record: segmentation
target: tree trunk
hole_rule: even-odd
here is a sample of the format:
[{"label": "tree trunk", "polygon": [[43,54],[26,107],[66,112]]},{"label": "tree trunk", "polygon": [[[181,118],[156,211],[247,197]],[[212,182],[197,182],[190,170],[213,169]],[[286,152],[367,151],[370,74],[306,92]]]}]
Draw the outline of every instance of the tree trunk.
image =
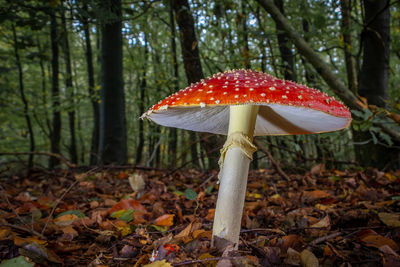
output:
[{"label": "tree trunk", "polygon": [[[308,63],[304,57],[305,56],[301,56],[301,60],[304,67],[304,74],[308,85],[313,88],[313,87],[317,87],[317,78],[309,63]],[[305,34],[304,33],[304,38],[307,43],[309,43],[309,37],[307,37],[309,32],[309,25],[308,21],[304,18],[302,20],[302,27]]]},{"label": "tree trunk", "polygon": [[[316,144],[318,140],[318,136],[314,135],[305,135],[304,140],[299,142],[302,148],[304,157],[306,158],[316,158],[318,155],[317,146]],[[311,67],[302,55],[301,60],[304,67],[304,74],[308,85],[313,88],[317,86],[317,78],[314,72]],[[309,39],[308,35],[309,31],[309,25],[307,20],[304,17],[302,20],[302,26],[304,33],[304,37],[305,41],[309,43]],[[310,160],[305,162],[305,166],[310,167],[316,164],[315,160]],[[302,8],[308,8],[307,6]],[[300,137],[299,138],[301,141]]]},{"label": "tree trunk", "polygon": [[122,6],[120,0],[109,0],[102,1],[102,5],[110,14],[114,15],[111,21],[103,21],[102,25],[101,50],[101,96],[100,119],[100,141],[99,145],[100,163],[105,164],[122,164],[126,163],[127,157],[126,119],[125,116],[125,99],[123,85],[123,77],[122,73],[123,69],[122,58]]},{"label": "tree trunk", "polygon": [[[362,67],[360,73],[359,90],[359,94],[367,99],[368,103],[381,107],[385,107],[388,96],[389,77],[390,27],[390,20],[389,1],[381,1],[379,0],[371,1],[363,0],[365,13],[364,29],[361,36],[364,50]],[[388,148],[383,145],[371,143],[356,147],[356,156],[358,161],[366,166],[373,166],[381,169],[394,160],[398,159],[399,155],[398,151],[392,148]],[[371,140],[371,135],[367,132],[355,132],[356,141],[364,141]]]},{"label": "tree trunk", "polygon": [[[96,164],[99,160],[98,154],[99,144],[100,122],[100,113],[97,93],[95,89],[95,82],[93,62],[93,55],[91,41],[90,28],[88,20],[85,14],[82,18],[82,22],[84,31],[85,38],[86,54],[86,59],[88,79],[88,91],[92,107],[93,113],[93,127],[91,140],[90,153],[90,164],[92,165]],[[83,6],[83,10],[87,13],[88,11],[88,6],[86,1]]]},{"label": "tree trunk", "polygon": [[[51,142],[51,153],[60,154],[61,127],[60,97],[59,90],[59,78],[58,80],[59,72],[59,64],[58,59],[59,55],[58,42],[58,28],[57,21],[55,11],[51,11],[50,18],[51,16],[50,31],[52,54],[51,67],[52,65],[52,119]],[[50,157],[49,162],[49,168],[53,168],[59,165],[60,161],[54,157]]]},{"label": "tree trunk", "polygon": [[[187,80],[189,84],[197,82],[204,78],[199,55],[197,38],[195,34],[194,21],[192,14],[190,12],[190,8],[187,0],[171,0],[175,15],[180,31],[180,39],[184,64]],[[209,160],[210,168],[214,169],[218,168],[217,160],[218,156],[218,151],[214,151],[216,146],[222,143],[217,136],[206,133],[200,134],[202,142],[201,145],[205,149]],[[191,147],[192,153],[192,157],[197,157],[197,148],[196,143],[193,143]],[[195,133],[190,133],[191,137],[191,140],[197,140],[194,137]]]},{"label": "tree trunk", "polygon": [[68,31],[64,12],[62,12],[62,23],[63,29],[61,37],[61,41],[64,54],[64,58],[66,69],[65,78],[65,82],[67,94],[68,101],[70,102],[69,107],[68,116],[69,120],[70,140],[69,150],[70,158],[71,163],[77,163],[78,161],[75,125],[75,96],[73,84],[72,79],[72,72],[70,51],[69,46],[68,35]]},{"label": "tree trunk", "polygon": [[352,48],[351,25],[351,0],[340,0],[342,17],[341,25],[343,38],[345,59],[347,75],[348,85],[349,89],[354,93],[358,92],[357,91],[358,85],[358,79],[357,74],[356,63],[355,59],[352,54]]},{"label": "tree trunk", "polygon": [[364,49],[362,66],[360,74],[359,94],[367,98],[369,104],[377,105],[384,108],[387,98],[389,71],[389,65],[390,49],[389,45],[390,41],[390,25],[389,0],[376,0],[372,1],[368,0],[364,0],[365,18],[364,25],[364,29],[362,33],[362,44]]},{"label": "tree trunk", "polygon": [[[32,126],[31,119],[28,113],[29,111],[29,105],[25,95],[23,76],[23,71],[21,61],[20,59],[18,46],[19,46],[17,37],[16,32],[15,26],[16,25],[12,24],[12,30],[14,42],[14,51],[15,55],[16,63],[18,70],[19,92],[20,90],[21,99],[23,103],[23,109],[24,115],[27,125],[29,135],[30,145],[30,153],[35,151],[35,143],[34,134]],[[33,166],[33,153],[29,154],[28,162],[28,166],[30,170]]]},{"label": "tree trunk", "polygon": [[[174,84],[173,91],[176,92],[179,90],[179,77],[177,57],[176,44],[175,37],[176,39],[175,22],[173,12],[172,4],[170,2],[169,13],[170,18],[171,40],[171,44],[172,60],[173,70]],[[169,163],[171,167],[176,167],[177,163],[177,140],[178,138],[177,133],[177,129],[175,128],[170,128],[169,132],[170,134],[168,146],[168,154],[170,158]]]},{"label": "tree trunk", "polygon": [[[148,51],[148,47],[146,34],[144,34],[144,58],[143,69],[142,73],[143,75],[140,87],[140,91],[139,114],[143,114],[145,111],[145,102],[145,92],[147,85],[147,71]],[[136,151],[136,157],[135,161],[137,165],[141,163],[144,145],[144,129],[143,120],[139,119],[139,140],[138,145]]]},{"label": "tree trunk", "polygon": [[242,31],[241,36],[243,40],[242,41],[242,58],[244,58],[243,66],[247,69],[251,69],[250,56],[250,52],[248,40],[247,20],[246,7],[246,1],[241,1],[241,13],[239,14],[238,15],[241,22]]},{"label": "tree trunk", "polygon": [[[276,24],[277,36],[279,49],[281,56],[284,73],[284,79],[287,80],[293,81],[297,81],[296,75],[294,67],[294,56],[292,50],[292,46],[289,41],[287,34],[281,26],[280,24]],[[275,5],[279,8],[280,12],[284,15],[284,11],[283,0],[274,0]]]},{"label": "tree trunk", "polygon": [[44,127],[41,127],[43,132],[46,136],[50,138],[51,127],[51,123],[49,117],[48,109],[46,108],[47,106],[47,96],[46,75],[43,57],[44,52],[42,46],[41,46],[39,37],[36,35],[38,51],[39,55],[40,53],[39,60],[39,64],[41,72],[41,85],[42,101],[42,105],[44,108],[44,113],[46,124],[48,131],[46,131]]}]

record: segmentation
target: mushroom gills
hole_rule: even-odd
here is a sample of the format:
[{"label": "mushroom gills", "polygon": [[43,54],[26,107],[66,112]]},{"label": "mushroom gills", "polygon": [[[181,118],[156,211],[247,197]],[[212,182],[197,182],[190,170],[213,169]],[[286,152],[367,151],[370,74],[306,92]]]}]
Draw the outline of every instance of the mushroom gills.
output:
[{"label": "mushroom gills", "polygon": [[[255,136],[272,135],[287,135],[298,134],[319,133],[342,129],[347,127],[351,120],[345,117],[337,117],[327,113],[320,111],[303,107],[288,106],[276,104],[258,104],[259,110],[256,121],[254,133]],[[145,117],[163,126],[174,127],[188,130],[226,135],[228,134],[229,126],[229,106],[225,105],[220,106],[194,107],[185,107],[187,108],[177,107],[170,108],[161,112],[155,111]]]}]

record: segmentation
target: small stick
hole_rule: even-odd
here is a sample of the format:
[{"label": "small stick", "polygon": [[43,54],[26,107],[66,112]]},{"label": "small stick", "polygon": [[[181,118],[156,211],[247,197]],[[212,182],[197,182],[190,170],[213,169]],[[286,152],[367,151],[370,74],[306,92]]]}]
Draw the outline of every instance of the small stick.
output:
[{"label": "small stick", "polygon": [[286,235],[285,232],[281,231],[280,229],[264,228],[256,228],[252,229],[243,229],[240,231],[241,233],[256,232],[272,232],[278,234]]},{"label": "small stick", "polygon": [[335,232],[337,233],[333,233],[329,235],[320,237],[311,242],[310,245],[316,245],[323,242],[341,235],[343,233],[341,232]]},{"label": "small stick", "polygon": [[272,164],[275,168],[278,173],[282,176],[289,182],[291,181],[290,177],[281,169],[278,162],[276,162],[272,155],[259,141],[255,140],[253,140],[254,144],[262,151],[265,153],[270,160]]},{"label": "small stick", "polygon": [[56,202],[56,203],[52,209],[47,219],[44,227],[41,232],[43,234],[47,227],[51,217],[52,217],[56,208],[61,201],[65,196],[73,187],[74,186],[79,182],[77,181],[73,182],[68,188]]},{"label": "small stick", "polygon": [[244,258],[244,256],[239,256],[235,257],[218,257],[202,259],[189,261],[185,261],[178,263],[172,264],[172,266],[179,266],[192,264],[204,262],[209,261],[215,261],[227,259],[229,260],[232,259]]},{"label": "small stick", "polygon": [[38,232],[33,229],[29,229],[25,227],[11,224],[7,223],[0,223],[0,226],[4,226],[9,227],[26,232],[37,236],[44,240],[48,240],[47,239],[45,236]]}]

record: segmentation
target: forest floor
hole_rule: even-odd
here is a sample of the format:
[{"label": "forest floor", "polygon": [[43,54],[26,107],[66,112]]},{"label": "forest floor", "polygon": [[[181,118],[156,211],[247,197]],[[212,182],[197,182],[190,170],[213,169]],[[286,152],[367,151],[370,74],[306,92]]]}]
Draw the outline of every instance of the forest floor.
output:
[{"label": "forest floor", "polygon": [[290,183],[280,177],[274,170],[266,169],[250,172],[239,248],[234,250],[232,244],[219,239],[214,248],[210,245],[212,223],[217,193],[217,172],[152,170],[102,169],[83,170],[35,171],[27,175],[1,175],[0,180],[0,266],[69,266],[166,266],[272,266],[322,266],[400,266],[400,171],[384,173],[373,169],[352,171],[324,170],[323,165],[317,165],[308,172],[301,174],[290,174]]}]

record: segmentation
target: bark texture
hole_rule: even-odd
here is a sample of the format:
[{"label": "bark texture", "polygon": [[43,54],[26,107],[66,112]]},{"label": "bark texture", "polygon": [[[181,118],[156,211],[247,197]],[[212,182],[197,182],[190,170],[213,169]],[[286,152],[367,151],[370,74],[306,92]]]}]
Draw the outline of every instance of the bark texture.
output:
[{"label": "bark texture", "polygon": [[[139,90],[140,90],[139,97],[140,97],[139,108],[139,114],[143,114],[145,111],[145,92],[147,85],[147,67],[148,47],[146,34],[145,33],[144,44],[144,63],[142,73],[142,78]],[[144,129],[143,120],[139,120],[139,140],[138,145],[136,149],[136,158],[135,160],[136,164],[140,164],[142,160],[142,157],[144,145]]]},{"label": "bark texture", "polygon": [[365,24],[362,34],[363,56],[363,61],[360,75],[359,94],[367,99],[369,104],[377,105],[384,108],[387,97],[389,73],[390,31],[390,25],[389,0],[364,0],[365,20],[364,24]]},{"label": "bark texture", "polygon": [[[93,112],[93,126],[91,143],[90,152],[90,164],[93,165],[98,162],[99,136],[100,130],[100,111],[97,94],[95,90],[94,65],[93,67],[93,54],[92,50],[90,30],[89,25],[88,19],[85,15],[82,17],[82,21],[85,39],[85,45],[86,49],[85,54],[86,58],[88,81],[88,91],[90,98],[91,103]],[[86,2],[84,2],[82,9],[87,13],[88,11],[88,6]]]},{"label": "bark texture", "polygon": [[[276,24],[277,36],[280,54],[281,56],[284,73],[284,78],[285,80],[296,81],[296,74],[294,68],[294,56],[292,50],[292,45],[289,41],[288,35],[287,34],[281,26],[280,24]],[[280,12],[284,15],[284,5],[283,0],[274,0],[275,5],[279,8]]]},{"label": "bark texture", "polygon": [[[192,15],[190,12],[190,8],[187,0],[172,0],[172,6],[174,10],[175,16],[180,32],[180,40],[186,76],[189,84],[197,82],[204,78],[204,76],[199,55],[198,44],[195,33],[194,20]],[[205,133],[200,134],[201,140],[201,144],[206,151],[209,162],[209,167],[213,169],[218,168],[217,160],[219,156],[218,152],[215,148],[217,143],[222,145],[222,143],[217,136]],[[191,146],[192,156],[193,161],[198,158],[197,151],[197,145],[194,141]],[[192,142],[197,139],[194,132],[190,132]]]},{"label": "bark texture", "polygon": [[[57,21],[55,11],[52,11],[50,17],[51,17],[50,30],[52,57],[51,63],[52,71],[52,118],[51,141],[51,153],[56,154],[60,154],[61,127],[60,97],[59,90],[59,55],[58,40],[59,36],[57,26],[58,28]],[[49,168],[53,168],[59,165],[60,161],[54,157],[49,158]]]},{"label": "bark texture", "polygon": [[[361,36],[363,48],[363,61],[360,73],[359,90],[359,94],[367,99],[368,103],[382,107],[386,107],[387,94],[389,87],[389,80],[390,24],[389,1],[379,0],[372,1],[370,0],[363,0],[365,14],[364,29]],[[355,147],[357,161],[366,166],[373,166],[381,169],[399,162],[399,151],[394,148],[387,147],[381,144],[375,144],[371,142],[372,138],[370,132],[358,132],[354,131],[355,139],[360,142],[370,142],[364,145]]]},{"label": "bark texture", "polygon": [[29,154],[28,163],[28,165],[29,169],[33,167],[33,159],[34,155],[35,154],[31,153],[35,151],[35,141],[33,129],[30,116],[29,115],[29,106],[28,101],[25,95],[25,90],[24,86],[23,73],[22,65],[19,54],[17,34],[16,33],[15,25],[13,23],[12,28],[12,30],[14,42],[14,50],[17,68],[18,68],[18,75],[19,89],[23,105],[23,109],[24,115],[27,125],[29,136],[30,150],[31,154]]},{"label": "bark texture", "polygon": [[[170,22],[171,36],[171,42],[172,62],[173,70],[174,84],[173,91],[175,92],[179,90],[179,77],[178,66],[177,55],[176,42],[175,40],[176,36],[175,23],[172,5],[170,2],[169,9]],[[169,164],[174,168],[177,164],[177,150],[178,134],[176,128],[171,128],[169,131],[170,135],[169,137],[168,150],[170,158]]]},{"label": "bark texture", "polygon": [[103,8],[106,8],[112,16],[112,17],[103,22],[102,26],[101,49],[101,87],[100,142],[99,147],[100,163],[105,164],[124,164],[127,159],[127,155],[125,105],[125,98],[123,85],[122,64],[122,25],[121,0],[109,0],[102,2]]},{"label": "bark texture", "polygon": [[358,89],[358,76],[355,59],[352,53],[352,48],[353,44],[351,34],[351,0],[341,0],[340,2],[341,6],[342,18],[341,24],[343,40],[344,45],[343,50],[344,50],[346,67],[348,84],[349,89],[354,93],[356,93]]},{"label": "bark texture", "polygon": [[69,123],[70,139],[69,149],[70,159],[72,163],[78,163],[77,147],[75,125],[75,96],[73,84],[72,79],[72,71],[70,51],[69,44],[67,26],[65,15],[66,14],[62,13],[62,36],[61,34],[63,52],[64,56],[64,63],[66,68],[65,71],[65,84],[67,92],[70,108],[68,112]]}]

